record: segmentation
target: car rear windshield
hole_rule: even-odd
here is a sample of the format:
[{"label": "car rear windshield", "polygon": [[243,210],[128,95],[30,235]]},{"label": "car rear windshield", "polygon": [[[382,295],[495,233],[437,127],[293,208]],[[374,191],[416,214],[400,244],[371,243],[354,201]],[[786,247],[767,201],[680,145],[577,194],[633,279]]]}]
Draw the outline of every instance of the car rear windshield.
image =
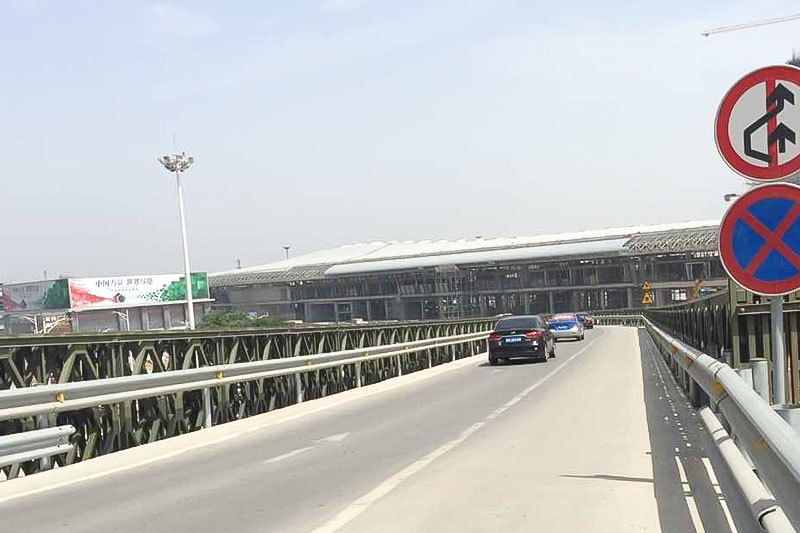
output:
[{"label": "car rear windshield", "polygon": [[527,330],[529,330],[537,328],[537,321],[535,317],[514,317],[500,320],[495,327],[495,331]]},{"label": "car rear windshield", "polygon": [[577,320],[575,315],[571,314],[558,314],[553,316],[550,320],[550,322],[573,322]]}]

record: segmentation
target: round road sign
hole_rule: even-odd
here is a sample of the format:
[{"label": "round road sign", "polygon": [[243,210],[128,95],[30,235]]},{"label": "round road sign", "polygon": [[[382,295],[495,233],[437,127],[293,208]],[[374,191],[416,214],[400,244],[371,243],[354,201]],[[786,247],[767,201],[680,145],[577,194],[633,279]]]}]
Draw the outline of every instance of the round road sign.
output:
[{"label": "round road sign", "polygon": [[800,173],[800,147],[795,136],[800,132],[800,100],[795,102],[796,97],[800,98],[800,69],[789,65],[780,65],[762,68],[748,74],[734,84],[722,100],[715,119],[715,137],[718,150],[725,161],[733,170],[747,178],[759,181],[771,181],[784,179]]},{"label": "round road sign", "polygon": [[800,187],[785,183],[765,185],[754,189],[741,196],[728,210],[721,221],[718,245],[722,264],[732,278],[741,286],[755,293],[771,296],[786,294],[800,289]]}]

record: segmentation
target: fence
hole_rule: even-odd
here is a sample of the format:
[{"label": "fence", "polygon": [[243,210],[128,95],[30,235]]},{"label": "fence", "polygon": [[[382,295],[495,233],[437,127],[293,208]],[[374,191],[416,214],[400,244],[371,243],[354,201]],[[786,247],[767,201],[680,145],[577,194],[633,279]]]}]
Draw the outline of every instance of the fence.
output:
[{"label": "fence", "polygon": [[[306,399],[317,398],[474,354],[480,347],[480,333],[492,328],[492,319],[437,322],[400,323],[336,328],[312,328],[300,330],[255,330],[215,332],[173,332],[9,338],[0,341],[0,390],[0,404],[0,408],[20,408],[19,398],[48,398],[48,411],[16,411],[0,418],[0,435],[20,433],[42,427],[69,424],[76,428],[71,451],[54,459],[59,464],[69,464],[103,454],[196,430],[209,423],[218,424],[259,414]],[[146,388],[169,387],[154,394],[130,395],[136,388],[115,390],[129,396],[107,396],[100,402],[79,403],[78,391],[91,391],[95,384],[116,380]],[[392,357],[374,357],[350,364],[337,363],[341,370],[318,366],[283,372],[299,361],[312,366],[339,361],[308,359],[319,354],[389,353],[392,345],[395,351],[400,344],[414,348]],[[2,468],[7,479],[37,471],[40,466],[33,461]],[[459,339],[457,343],[424,345],[423,340]],[[464,335],[479,335],[470,341]],[[195,381],[189,388],[180,385]],[[200,381],[212,382],[196,387]]]},{"label": "fence", "polygon": [[[765,298],[749,293],[730,281],[729,289],[700,299],[664,307],[597,312],[599,323],[610,323],[612,316],[636,315],[643,314],[687,344],[736,368],[746,367],[752,359],[765,358],[772,362],[769,300]],[[787,364],[786,373],[787,394],[790,402],[800,403],[800,292],[785,296],[784,309],[784,327]]]},{"label": "fence", "polygon": [[37,459],[43,459],[45,463],[40,463],[40,468],[48,468],[50,456],[69,452],[73,446],[68,440],[71,435],[75,433],[75,428],[71,426],[61,426],[53,428],[48,428],[0,437],[0,467],[10,466]]},{"label": "fence", "polygon": [[[769,404],[728,365],[682,342],[659,327],[652,321],[643,317],[642,322],[647,329],[657,349],[696,406],[707,403],[724,416],[738,442],[755,466],[760,479],[775,498],[764,499],[765,491],[760,490],[747,480],[748,470],[731,465],[730,456],[726,459],[755,517],[767,531],[792,531],[786,522],[786,516],[795,525],[800,525],[800,501],[797,497],[800,492],[800,439],[792,427],[771,408]],[[701,417],[722,450],[726,440],[715,434],[722,430],[708,409],[701,411]],[[744,459],[740,457],[735,460],[739,465],[744,464]]]}]

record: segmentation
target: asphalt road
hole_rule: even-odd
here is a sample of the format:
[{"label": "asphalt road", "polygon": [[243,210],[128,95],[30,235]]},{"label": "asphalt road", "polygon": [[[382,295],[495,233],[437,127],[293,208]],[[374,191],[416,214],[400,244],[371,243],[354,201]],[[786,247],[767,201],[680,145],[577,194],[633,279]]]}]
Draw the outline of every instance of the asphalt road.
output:
[{"label": "asphalt road", "polygon": [[587,332],[585,341],[558,343],[558,357],[545,363],[511,364],[491,368],[481,356],[220,427],[0,485],[0,531],[55,532],[364,531],[690,531],[686,526],[726,532],[740,513],[735,500],[719,495],[727,482],[723,472],[718,484],[712,469],[707,479],[693,471],[694,480],[680,478],[685,453],[671,445],[675,442],[695,442],[695,450],[703,450],[698,437],[671,423],[666,385],[658,381],[657,364],[640,351],[638,331],[633,328],[605,328]]}]

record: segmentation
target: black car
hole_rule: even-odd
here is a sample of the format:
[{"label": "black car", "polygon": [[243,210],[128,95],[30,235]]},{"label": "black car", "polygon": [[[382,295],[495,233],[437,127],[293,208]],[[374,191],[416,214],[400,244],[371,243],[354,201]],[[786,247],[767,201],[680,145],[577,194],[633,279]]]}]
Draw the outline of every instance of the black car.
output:
[{"label": "black car", "polygon": [[499,320],[489,338],[488,347],[489,361],[491,365],[495,365],[504,360],[515,358],[537,359],[546,361],[550,357],[555,357],[555,342],[553,334],[546,322],[540,316],[512,316]]}]

